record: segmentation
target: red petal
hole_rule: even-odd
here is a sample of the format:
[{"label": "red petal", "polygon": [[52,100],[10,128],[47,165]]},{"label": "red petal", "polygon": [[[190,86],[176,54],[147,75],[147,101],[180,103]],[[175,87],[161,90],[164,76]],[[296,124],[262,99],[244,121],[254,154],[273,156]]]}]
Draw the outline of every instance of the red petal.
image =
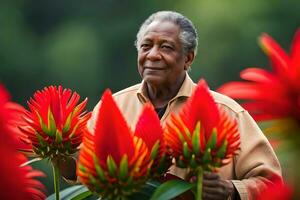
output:
[{"label": "red petal", "polygon": [[108,155],[111,155],[117,164],[119,164],[121,159],[124,154],[127,154],[129,160],[133,157],[134,151],[133,136],[125,120],[115,102],[112,97],[110,90],[106,90],[102,98],[102,102],[99,111],[98,116],[95,127],[95,148],[96,154],[99,159],[100,163],[105,163]]},{"label": "red petal", "polygon": [[277,80],[276,76],[267,71],[263,69],[257,68],[247,68],[240,73],[240,77],[246,80],[251,81],[252,81],[260,83],[268,83],[272,84],[274,81],[278,81]]},{"label": "red petal", "polygon": [[[42,192],[39,191],[40,188],[44,188],[42,184],[38,181],[32,179],[32,176],[36,177],[42,175],[41,172],[33,171],[30,166],[20,167],[20,164],[27,161],[25,157],[19,153],[17,153],[13,146],[11,146],[9,142],[5,141],[7,142],[1,144],[0,149],[0,154],[2,155],[2,159],[0,161],[1,182],[0,187],[0,195],[2,199],[8,199],[25,200],[34,199],[35,193],[37,192],[43,196],[45,197]],[[5,139],[9,141],[9,136]],[[0,132],[2,138],[3,132]],[[32,192],[34,189],[36,192]],[[42,199],[41,197],[37,199]]]},{"label": "red petal", "polygon": [[156,141],[159,140],[161,145],[163,141],[163,132],[162,128],[160,124],[160,121],[152,105],[150,104],[146,104],[136,125],[135,134],[135,136],[142,138],[145,143],[146,143],[147,147],[151,150]]},{"label": "red petal", "polygon": [[275,84],[276,83],[270,84],[263,84],[248,82],[233,82],[235,81],[224,84],[217,91],[221,93],[236,99],[257,100],[282,101],[278,98],[280,97],[281,98],[285,97],[285,96],[288,91],[281,85]]},{"label": "red petal", "polygon": [[63,112],[65,108],[62,105],[61,100],[62,92],[62,88],[60,85],[58,88],[54,86],[50,86],[49,88],[49,92],[51,97],[50,104],[50,108],[55,120],[56,125],[58,128],[62,128],[63,118]]},{"label": "red petal", "polygon": [[219,112],[215,102],[214,101],[209,91],[209,89],[204,79],[201,79],[198,83],[198,84],[193,94],[189,99],[183,108],[183,112],[180,115],[191,132],[194,130],[195,126],[198,121],[201,121],[201,126],[205,127],[205,133],[211,133],[212,129],[212,128],[216,126],[219,119]]},{"label": "red petal", "polygon": [[16,103],[11,102],[7,102],[4,106],[7,111],[9,114],[7,117],[7,126],[8,132],[14,140],[15,144],[17,149],[21,149],[24,151],[32,151],[31,145],[25,144],[22,140],[21,142],[21,138],[27,139],[26,134],[23,133],[19,128],[19,126],[23,126],[26,125],[22,118],[25,112],[26,111],[24,107]]},{"label": "red petal", "polygon": [[290,72],[289,73],[290,67],[289,69],[290,63],[290,59],[283,49],[280,46],[275,40],[267,34],[262,34],[260,38],[260,43],[263,49],[270,58],[271,61],[273,65],[274,69],[278,74],[279,76],[283,76],[283,78],[287,78],[285,77],[288,76]]},{"label": "red petal", "polygon": [[269,183],[266,189],[259,195],[258,200],[290,200],[292,199],[293,189],[289,186],[282,183],[282,181],[274,181],[273,183]]}]

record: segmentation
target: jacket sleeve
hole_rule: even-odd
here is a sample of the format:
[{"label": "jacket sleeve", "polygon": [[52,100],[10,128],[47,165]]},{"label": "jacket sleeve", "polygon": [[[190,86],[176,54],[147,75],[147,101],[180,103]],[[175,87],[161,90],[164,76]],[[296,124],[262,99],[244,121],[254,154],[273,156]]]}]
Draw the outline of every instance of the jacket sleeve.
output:
[{"label": "jacket sleeve", "polygon": [[234,172],[237,180],[232,180],[240,196],[241,200],[252,200],[256,199],[258,195],[266,186],[266,184],[272,183],[272,180],[278,179],[282,180],[281,173],[281,168],[278,160],[270,144],[256,123],[252,118],[247,111],[244,110],[238,113],[238,121],[241,141],[240,150],[239,154],[234,158]]}]

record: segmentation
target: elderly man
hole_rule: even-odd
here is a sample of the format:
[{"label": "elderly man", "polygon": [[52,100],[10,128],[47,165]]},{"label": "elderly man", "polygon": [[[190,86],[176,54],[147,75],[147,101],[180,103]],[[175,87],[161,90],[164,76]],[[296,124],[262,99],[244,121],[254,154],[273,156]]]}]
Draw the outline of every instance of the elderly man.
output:
[{"label": "elderly man", "polygon": [[[195,87],[195,83],[190,78],[187,73],[196,55],[197,47],[197,32],[190,20],[178,13],[169,11],[162,11],[153,14],[143,23],[137,35],[136,45],[138,53],[138,70],[143,80],[140,84],[135,85],[114,94],[114,98],[130,126],[134,127],[145,103],[151,102],[164,125],[169,118],[171,112],[178,113],[182,106],[191,95]],[[212,91],[212,95],[216,103],[223,107],[230,115],[236,119],[239,125],[241,144],[239,154],[233,158],[231,163],[221,168],[218,173],[208,173],[204,174],[203,187],[203,199],[255,199],[256,197],[266,184],[270,183],[272,178],[276,177],[281,179],[281,171],[279,163],[270,145],[265,137],[254,121],[246,111],[233,100],[225,96]],[[173,166],[169,173],[185,179],[186,171]],[[88,123],[88,128],[93,130],[99,106],[99,103],[94,109],[92,118]]]}]

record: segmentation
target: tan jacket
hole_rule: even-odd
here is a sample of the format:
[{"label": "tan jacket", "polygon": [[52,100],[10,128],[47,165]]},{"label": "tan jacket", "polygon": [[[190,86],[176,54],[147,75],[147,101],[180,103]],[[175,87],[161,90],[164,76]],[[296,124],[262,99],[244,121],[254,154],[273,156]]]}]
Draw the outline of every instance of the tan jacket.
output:
[{"label": "tan jacket", "polygon": [[[241,140],[240,150],[238,155],[234,157],[231,163],[221,168],[219,172],[221,178],[232,181],[240,195],[241,200],[251,199],[256,199],[257,194],[262,190],[271,177],[276,176],[281,177],[281,170],[280,165],[273,150],[268,141],[248,112],[233,100],[228,97],[218,93],[211,91],[216,103],[223,107],[228,113],[238,121]],[[141,83],[127,88],[114,94],[114,98],[128,123],[133,130],[141,112],[144,104],[149,101],[146,90],[145,83]],[[165,112],[161,120],[164,125],[170,116],[170,112],[178,113],[182,106],[191,95],[196,85],[187,75],[177,95],[169,101]],[[95,108],[91,119],[88,123],[88,127],[92,132],[100,103],[100,101]],[[186,173],[184,169],[180,169],[173,166],[170,170],[175,175],[184,178]]]}]

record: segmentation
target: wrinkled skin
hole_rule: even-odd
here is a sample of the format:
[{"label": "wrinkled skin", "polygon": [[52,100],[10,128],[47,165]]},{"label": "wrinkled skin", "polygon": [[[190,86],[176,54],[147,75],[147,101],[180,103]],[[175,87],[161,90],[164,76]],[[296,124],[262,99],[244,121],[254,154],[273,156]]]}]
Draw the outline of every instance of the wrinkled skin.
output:
[{"label": "wrinkled skin", "polygon": [[218,174],[216,173],[205,172],[203,176],[203,200],[224,200],[231,196],[231,199],[235,199],[235,191],[236,193],[234,186],[232,182],[227,180],[222,180]]},{"label": "wrinkled skin", "polygon": [[179,26],[169,21],[153,21],[147,28],[138,45],[138,70],[140,75],[147,85],[148,93],[150,99],[153,105],[157,108],[165,106],[168,102],[171,99],[176,95],[184,80],[186,71],[190,66],[194,59],[194,52],[184,53],[183,51],[181,42],[179,38],[180,30]]}]

